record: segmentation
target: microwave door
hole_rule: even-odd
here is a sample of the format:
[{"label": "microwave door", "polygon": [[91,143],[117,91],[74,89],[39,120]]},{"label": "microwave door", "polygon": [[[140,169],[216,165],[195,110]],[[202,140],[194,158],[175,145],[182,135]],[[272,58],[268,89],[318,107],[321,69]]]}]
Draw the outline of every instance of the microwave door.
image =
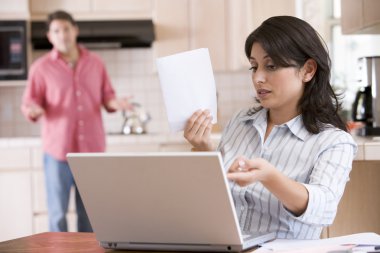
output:
[{"label": "microwave door", "polygon": [[25,31],[25,27],[18,25],[11,25],[5,26],[4,22],[0,22],[0,79],[4,80],[9,79],[26,79],[26,54]]}]

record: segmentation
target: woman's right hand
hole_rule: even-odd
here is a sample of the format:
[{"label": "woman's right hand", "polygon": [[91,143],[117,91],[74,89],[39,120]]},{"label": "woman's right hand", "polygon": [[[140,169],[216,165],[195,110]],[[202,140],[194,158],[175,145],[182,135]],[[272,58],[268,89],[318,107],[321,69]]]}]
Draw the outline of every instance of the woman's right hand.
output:
[{"label": "woman's right hand", "polygon": [[212,117],[209,110],[198,110],[190,117],[186,124],[184,131],[184,137],[189,143],[193,145],[193,151],[213,151],[214,149],[210,136],[211,136],[212,124]]}]

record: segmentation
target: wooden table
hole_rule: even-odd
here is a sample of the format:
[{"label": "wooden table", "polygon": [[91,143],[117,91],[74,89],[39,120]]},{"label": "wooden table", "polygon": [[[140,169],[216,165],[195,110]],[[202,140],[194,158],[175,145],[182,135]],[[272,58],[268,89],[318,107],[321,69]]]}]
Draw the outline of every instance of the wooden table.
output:
[{"label": "wooden table", "polygon": [[120,251],[110,250],[106,250],[99,246],[98,242],[96,241],[95,234],[91,233],[84,233],[62,232],[49,232],[45,233],[42,233],[3,242],[0,242],[0,252],[3,253],[63,253],[93,253],[116,252],[122,252]]},{"label": "wooden table", "polygon": [[[12,240],[0,242],[0,253],[105,253],[130,252],[128,253],[137,252],[144,253],[144,251],[124,251],[108,249],[107,250],[99,246],[94,233],[61,232],[46,232]],[[255,251],[253,249],[249,252]]]}]

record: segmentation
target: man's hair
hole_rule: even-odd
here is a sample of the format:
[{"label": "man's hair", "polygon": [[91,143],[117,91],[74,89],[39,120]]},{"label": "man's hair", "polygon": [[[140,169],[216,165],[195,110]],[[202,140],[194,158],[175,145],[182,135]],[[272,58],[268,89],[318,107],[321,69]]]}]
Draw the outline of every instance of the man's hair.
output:
[{"label": "man's hair", "polygon": [[54,12],[49,14],[46,23],[46,27],[48,31],[50,26],[50,25],[52,21],[57,20],[64,20],[69,22],[73,25],[76,26],[77,24],[72,15],[67,12],[66,12],[62,10],[58,10]]}]

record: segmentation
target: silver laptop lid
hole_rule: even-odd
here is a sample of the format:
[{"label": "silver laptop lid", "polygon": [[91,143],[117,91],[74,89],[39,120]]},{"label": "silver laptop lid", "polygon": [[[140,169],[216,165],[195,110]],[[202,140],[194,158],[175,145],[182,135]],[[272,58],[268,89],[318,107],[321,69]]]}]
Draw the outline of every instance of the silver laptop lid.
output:
[{"label": "silver laptop lid", "polygon": [[203,153],[195,152],[159,152],[155,153],[92,153],[68,154],[68,161],[98,241],[105,247],[132,249],[185,250],[199,250],[238,251],[242,249],[242,238],[227,180],[224,175],[222,161],[220,154],[216,152],[207,152]]}]

